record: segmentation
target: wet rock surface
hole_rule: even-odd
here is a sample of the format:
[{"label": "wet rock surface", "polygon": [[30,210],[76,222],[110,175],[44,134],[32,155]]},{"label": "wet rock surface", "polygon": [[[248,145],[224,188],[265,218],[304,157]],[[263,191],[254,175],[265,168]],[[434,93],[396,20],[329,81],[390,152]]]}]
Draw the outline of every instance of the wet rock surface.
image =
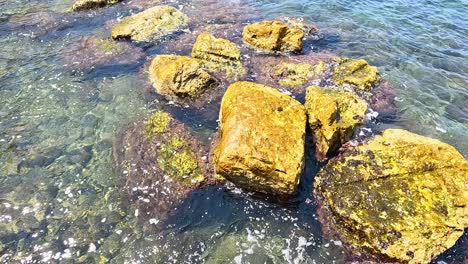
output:
[{"label": "wet rock surface", "polygon": [[180,30],[188,24],[189,18],[182,12],[171,6],[161,5],[163,6],[157,6],[147,9],[144,11],[128,17],[123,18],[112,30],[112,38],[117,39],[129,39],[134,41],[145,42],[153,41]]},{"label": "wet rock surface", "polygon": [[316,86],[312,86],[307,89],[306,101],[305,104],[308,117],[309,126],[313,134],[316,151],[316,158],[320,161],[324,161],[336,151],[343,144],[352,138],[357,126],[365,123],[365,114],[368,108],[367,103],[352,92],[340,91],[333,88],[323,88]]},{"label": "wet rock surface", "polygon": [[99,8],[112,5],[117,3],[122,0],[76,0],[73,5],[72,8],[73,11],[82,11]]},{"label": "wet rock surface", "polygon": [[304,33],[300,28],[289,27],[281,21],[263,21],[247,25],[243,31],[243,38],[246,43],[254,47],[262,50],[271,51],[298,52],[302,50],[302,42],[304,37]]},{"label": "wet rock surface", "polygon": [[135,47],[127,43],[117,42],[109,39],[105,39],[93,36],[85,39],[82,39],[78,42],[69,46],[62,56],[62,60],[66,67],[76,70],[91,70],[98,67],[111,64],[128,65],[137,65],[146,56],[141,48]]},{"label": "wet rock surface", "polygon": [[339,155],[331,160],[315,178],[315,193],[321,204],[321,213],[324,217],[323,223],[325,228],[337,232],[338,236],[351,245],[355,253],[360,252],[373,255],[380,261],[394,262],[427,263],[436,256],[454,245],[468,226],[467,209],[468,200],[466,195],[468,168],[468,163],[460,153],[453,147],[437,140],[417,135],[407,131],[398,129],[389,129],[362,144],[356,145],[348,144],[342,148]]},{"label": "wet rock surface", "polygon": [[132,123],[122,129],[114,147],[114,158],[121,185],[130,196],[130,203],[137,213],[141,212],[142,221],[148,224],[149,219],[153,219],[149,224],[159,223],[164,220],[168,213],[178,205],[187,195],[192,190],[218,183],[213,174],[212,167],[209,162],[209,150],[196,139],[184,125],[165,112],[157,111],[146,120]]},{"label": "wet rock surface", "polygon": [[149,78],[156,92],[164,96],[169,100],[180,101],[184,99],[196,98],[206,91],[211,89],[216,85],[216,81],[210,74],[205,71],[197,60],[189,57],[173,55],[157,55],[152,61],[149,70]]},{"label": "wet rock surface", "polygon": [[249,191],[263,192],[272,196],[287,197],[295,193],[299,178],[303,168],[305,129],[306,117],[304,108],[300,103],[270,87],[250,82],[238,82],[231,85],[223,97],[220,113],[220,137],[214,153],[214,157],[216,172],[241,187]]}]

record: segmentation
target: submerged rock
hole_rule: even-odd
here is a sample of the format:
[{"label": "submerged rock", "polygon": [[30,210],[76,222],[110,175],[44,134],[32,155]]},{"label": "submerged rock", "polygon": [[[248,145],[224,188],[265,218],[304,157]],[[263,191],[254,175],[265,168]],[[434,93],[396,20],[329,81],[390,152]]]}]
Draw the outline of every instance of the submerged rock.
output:
[{"label": "submerged rock", "polygon": [[311,35],[317,35],[319,31],[319,28],[315,25],[311,24],[304,20],[304,18],[298,17],[291,17],[283,16],[278,19],[284,22],[288,25],[288,26],[293,28],[297,28],[303,31],[306,36]]},{"label": "submerged rock", "polygon": [[198,96],[215,85],[216,82],[210,74],[203,70],[199,62],[192,58],[184,56],[170,55],[159,55],[153,59],[149,69],[149,77],[156,91],[170,100],[176,100],[186,98],[194,98]]},{"label": "submerged rock", "polygon": [[309,54],[290,56],[273,56],[262,54],[254,54],[250,60],[248,67],[250,67],[252,72],[252,76],[256,82],[264,84],[273,87],[277,87],[281,89],[285,89],[292,94],[302,99],[305,94],[306,88],[311,85],[327,86],[335,64],[334,60],[336,57],[334,54],[326,52],[314,52]]},{"label": "submerged rock", "polygon": [[104,39],[93,36],[85,39],[82,39],[78,42],[71,45],[63,55],[63,62],[67,68],[83,70],[86,69],[91,69],[99,65],[110,64],[117,64],[121,65],[138,63],[145,55],[141,48],[131,46],[127,43],[116,42],[108,39]]},{"label": "submerged rock", "polygon": [[73,11],[82,11],[87,10],[104,7],[106,6],[113,5],[117,3],[122,0],[76,0],[73,5],[72,8]]},{"label": "submerged rock", "polygon": [[112,29],[112,38],[117,39],[130,39],[136,41],[147,42],[159,39],[167,35],[177,31],[186,26],[187,26],[189,19],[185,14],[173,7],[169,6],[155,6],[137,14],[123,18],[121,22]]},{"label": "submerged rock", "polygon": [[243,75],[245,72],[240,59],[241,53],[237,45],[226,39],[221,38],[217,38],[208,33],[204,32],[198,36],[192,50],[192,57],[198,59],[201,64],[210,71],[215,72],[220,72],[222,71],[226,73],[228,77],[233,77]]},{"label": "submerged rock", "polygon": [[343,59],[340,63],[334,70],[333,75],[333,80],[337,85],[341,85],[345,84],[354,85],[359,89],[367,91],[371,91],[373,87],[380,79],[379,73],[376,67],[370,66],[366,60],[362,59],[351,60]]},{"label": "submerged rock", "polygon": [[114,147],[114,155],[117,167],[122,180],[122,184],[132,197],[132,201],[144,220],[155,219],[151,222],[162,221],[167,213],[181,202],[191,190],[216,183],[208,157],[210,151],[196,139],[184,125],[165,112],[157,111],[145,121],[134,122],[123,128]]},{"label": "submerged rock", "polygon": [[337,232],[342,239],[357,249],[375,256],[378,261],[419,263],[428,263],[433,258],[455,244],[457,240],[468,226],[467,194],[468,176],[468,163],[460,153],[453,147],[437,140],[417,135],[407,131],[398,129],[389,129],[365,143],[357,146],[349,144],[342,148],[340,155],[330,161],[317,176],[315,182],[315,193],[321,204],[322,213],[325,217],[324,226]]},{"label": "submerged rock", "polygon": [[302,42],[304,37],[304,33],[300,28],[289,27],[281,21],[263,21],[255,23],[246,26],[243,31],[243,38],[246,43],[260,49],[270,51],[298,52],[302,50]]},{"label": "submerged rock", "polygon": [[365,115],[367,108],[367,103],[352,92],[341,91],[331,88],[321,88],[317,86],[312,86],[307,89],[305,106],[307,111],[309,124],[313,134],[316,151],[316,157],[318,161],[323,161],[352,137],[357,126],[364,123]]},{"label": "submerged rock", "polygon": [[299,178],[303,168],[306,117],[304,107],[297,101],[273,88],[250,82],[236,82],[229,87],[222,100],[219,121],[220,137],[214,152],[214,157],[216,172],[241,187],[249,191],[255,191],[275,195],[281,198],[285,198],[295,193]]}]

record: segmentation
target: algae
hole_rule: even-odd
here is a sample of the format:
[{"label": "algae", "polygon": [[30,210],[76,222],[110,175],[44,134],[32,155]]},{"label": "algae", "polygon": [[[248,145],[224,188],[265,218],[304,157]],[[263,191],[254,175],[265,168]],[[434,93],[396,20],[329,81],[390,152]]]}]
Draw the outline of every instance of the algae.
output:
[{"label": "algae", "polygon": [[334,69],[333,76],[333,81],[338,85],[348,84],[356,86],[359,89],[366,91],[371,91],[373,87],[380,79],[379,73],[377,68],[369,65],[367,61],[363,59],[351,60],[345,59],[341,59],[339,65]]}]

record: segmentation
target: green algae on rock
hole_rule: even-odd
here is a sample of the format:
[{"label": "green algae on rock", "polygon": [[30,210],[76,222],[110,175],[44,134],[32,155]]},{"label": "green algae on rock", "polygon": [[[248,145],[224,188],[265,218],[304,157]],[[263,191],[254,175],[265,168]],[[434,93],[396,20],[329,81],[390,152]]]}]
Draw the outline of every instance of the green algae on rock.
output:
[{"label": "green algae on rock", "polygon": [[198,59],[201,64],[209,71],[214,72],[225,72],[228,77],[234,77],[243,75],[245,72],[240,59],[241,55],[240,49],[232,42],[226,39],[221,38],[217,38],[208,33],[204,32],[198,36],[192,50],[192,57]]},{"label": "green algae on rock", "polygon": [[309,125],[313,134],[316,151],[316,158],[320,161],[324,161],[343,144],[349,140],[354,134],[356,126],[364,123],[365,115],[368,107],[366,102],[352,92],[338,91],[332,88],[323,88],[316,86],[312,86],[307,89],[305,106],[308,116]]},{"label": "green algae on rock", "polygon": [[222,100],[220,114],[220,137],[214,152],[215,169],[217,173],[248,191],[256,191],[284,198],[294,194],[303,168],[306,117],[304,107],[297,101],[273,88],[250,82],[236,82],[229,87]]},{"label": "green algae on rock", "polygon": [[121,1],[122,0],[76,0],[72,7],[73,12],[74,11],[82,11],[99,8],[107,6],[113,5]]},{"label": "green algae on rock", "polygon": [[213,87],[216,83],[215,79],[210,74],[205,71],[197,60],[189,57],[173,55],[157,55],[152,61],[149,70],[149,78],[156,91],[170,100],[175,100],[187,98],[195,98],[207,90]]},{"label": "green algae on rock", "polygon": [[123,18],[112,30],[112,38],[117,39],[129,39],[134,41],[147,42],[157,40],[167,35],[178,31],[184,27],[187,26],[189,19],[185,14],[173,7],[169,6],[155,6],[137,14]]},{"label": "green algae on rock", "polygon": [[371,91],[373,87],[380,79],[379,73],[377,68],[369,65],[367,61],[363,59],[359,59],[353,60],[343,59],[339,64],[334,70],[333,75],[333,80],[337,85],[341,85],[345,84],[354,85],[359,89],[367,91]]},{"label": "green algae on rock", "polygon": [[445,143],[400,129],[388,129],[361,145],[345,145],[342,149],[340,155],[330,161],[317,176],[315,182],[315,193],[321,204],[322,214],[325,218],[323,225],[338,233],[341,238],[355,248],[371,254],[379,260],[394,262],[421,263],[429,263],[433,258],[452,246],[468,226],[468,163],[455,148]]},{"label": "green algae on rock", "polygon": [[[190,191],[208,185],[214,184],[218,182],[213,176],[213,171],[208,159],[209,150],[196,139],[184,125],[165,112],[158,111],[145,120],[132,122],[121,130],[114,148],[114,155],[116,163],[123,185],[131,197],[141,196],[140,198],[132,201],[133,207],[141,212],[141,217],[146,223],[153,218],[162,221],[169,211],[178,205]],[[142,198],[152,202],[142,202]]]},{"label": "green algae on rock", "polygon": [[320,76],[326,68],[326,64],[324,62],[320,62],[316,65],[312,65],[307,63],[291,63],[283,62],[275,67],[274,75],[279,78],[279,85],[288,87],[293,88],[303,85],[307,82],[314,77]]},{"label": "green algae on rock", "polygon": [[268,51],[298,52],[302,50],[302,42],[304,37],[304,33],[301,29],[290,27],[279,21],[261,21],[263,22],[258,22],[245,26],[242,34],[245,42],[253,47]]}]

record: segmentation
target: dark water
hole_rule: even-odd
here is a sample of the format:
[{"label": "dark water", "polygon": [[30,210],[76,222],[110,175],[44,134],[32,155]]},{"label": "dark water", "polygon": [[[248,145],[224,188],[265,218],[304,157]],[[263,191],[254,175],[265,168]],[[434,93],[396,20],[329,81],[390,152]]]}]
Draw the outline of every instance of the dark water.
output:
[{"label": "dark water", "polygon": [[[115,182],[112,159],[112,145],[118,129],[128,121],[160,108],[170,111],[193,128],[200,136],[208,139],[216,129],[216,109],[199,113],[177,107],[162,101],[149,101],[141,90],[142,67],[156,54],[170,50],[174,42],[172,38],[150,45],[136,45],[144,53],[143,57],[124,63],[108,61],[93,68],[78,69],[65,59],[85,37],[108,37],[112,21],[139,9],[153,5],[159,1],[131,1],[94,12],[75,14],[67,11],[73,2],[68,0],[44,1],[0,0],[0,262],[15,263],[195,263],[344,263],[344,255],[341,242],[323,238],[315,213],[314,202],[310,194],[312,178],[319,166],[310,161],[302,179],[299,198],[284,207],[241,192],[235,188],[210,188],[192,193],[184,203],[173,212],[167,221],[151,220],[158,229],[149,229],[137,222],[139,215],[128,207],[123,194]],[[468,38],[467,1],[284,1],[232,1],[168,1],[172,5],[199,16],[196,23],[227,23],[231,20],[247,20],[251,17],[273,18],[284,15],[305,17],[322,28],[322,39],[307,44],[306,50],[331,52],[341,56],[362,57],[378,67],[383,76],[397,88],[399,119],[381,126],[397,126],[450,143],[468,157]],[[466,257],[466,234],[454,250],[448,252],[437,261],[460,264]]]}]

